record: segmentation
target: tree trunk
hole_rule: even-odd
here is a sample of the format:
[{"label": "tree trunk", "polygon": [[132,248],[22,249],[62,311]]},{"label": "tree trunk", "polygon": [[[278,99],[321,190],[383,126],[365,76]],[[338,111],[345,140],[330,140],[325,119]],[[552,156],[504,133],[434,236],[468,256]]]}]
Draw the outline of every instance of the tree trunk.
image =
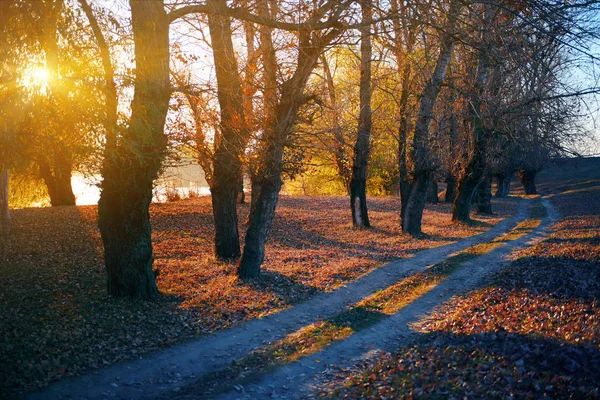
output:
[{"label": "tree trunk", "polygon": [[466,222],[470,221],[470,213],[472,201],[472,198],[478,185],[478,181],[473,179],[466,179],[460,181],[458,189],[457,195],[454,201],[452,221],[455,222],[459,221]]},{"label": "tree trunk", "polygon": [[[412,68],[412,63],[406,58],[406,54],[411,54],[416,40],[415,29],[416,27],[412,25],[408,26],[408,17],[406,13],[406,8],[403,1],[391,0],[391,10],[392,14],[400,14],[403,18],[397,18],[393,20],[395,36],[395,45],[394,50],[396,61],[398,66],[404,65],[399,71],[402,83],[399,106],[398,154],[399,180],[399,188],[401,203],[401,220],[403,222],[411,187],[408,169],[408,152],[409,120],[408,116],[409,110],[409,98],[411,90]],[[406,52],[402,52],[401,43],[406,43]]]},{"label": "tree trunk", "polygon": [[411,235],[417,235],[421,233],[421,221],[427,194],[427,190],[433,169],[429,155],[429,128],[433,115],[433,110],[450,62],[454,45],[454,39],[452,35],[460,5],[453,1],[446,25],[446,32],[440,44],[440,52],[431,78],[424,89],[419,106],[412,143],[412,160],[414,164],[413,178],[411,183],[411,187],[402,221],[403,231]]},{"label": "tree trunk", "polygon": [[[478,63],[473,84],[473,90],[470,100],[470,111],[469,116],[472,128],[472,138],[473,148],[470,153],[470,158],[458,182],[458,194],[453,209],[452,221],[455,222],[459,221],[466,222],[470,221],[470,211],[472,199],[475,190],[484,176],[485,172],[486,154],[486,133],[484,123],[481,118],[482,102],[483,93],[487,82],[490,65],[489,53],[487,49],[481,49],[478,59]],[[484,21],[490,22],[493,10],[490,5],[486,5],[484,12]],[[487,26],[482,30],[482,36],[486,36]]]},{"label": "tree trunk", "polygon": [[256,173],[251,174],[251,194],[250,211],[249,215],[248,224],[249,224],[253,213],[256,207],[257,202],[260,194],[261,186],[260,182]]},{"label": "tree trunk", "polygon": [[58,118],[54,121],[56,132],[56,139],[52,146],[41,156],[45,158],[39,161],[40,173],[47,187],[50,200],[52,206],[62,206],[75,205],[75,197],[71,188],[72,162],[72,157],[70,153],[73,145],[68,140],[69,135],[59,130],[65,129],[65,121],[60,118],[61,113],[56,111],[61,103],[69,101],[61,87],[60,77],[58,23],[63,1],[49,1],[44,4],[44,14],[42,22],[42,47],[45,54],[47,71],[49,75],[48,84],[50,89],[48,96],[52,116]]},{"label": "tree trunk", "polygon": [[497,189],[495,195],[496,198],[504,198],[508,197],[510,190],[510,185],[511,175],[509,174],[500,174],[496,176],[497,180]]},{"label": "tree trunk", "polygon": [[39,162],[40,172],[45,184],[46,184],[50,200],[51,206],[71,206],[76,204],[75,197],[73,193],[71,181],[72,171],[71,163],[58,155],[56,155],[53,166],[51,168],[48,162],[44,161]]},{"label": "tree trunk", "polygon": [[491,200],[492,196],[491,189],[492,180],[491,175],[487,174],[480,183],[477,190],[478,198],[478,212],[485,214],[493,214],[492,209]]},{"label": "tree trunk", "polygon": [[404,217],[405,217],[402,221],[403,225],[402,226],[404,232],[412,236],[415,236],[421,234],[421,229],[423,212],[426,201],[429,184],[431,179],[429,171],[424,171],[414,179],[411,185],[411,189]]},{"label": "tree trunk", "polygon": [[260,189],[256,201],[255,208],[252,213],[248,230],[246,236],[244,250],[240,264],[238,268],[238,275],[241,279],[256,278],[260,276],[260,266],[264,259],[264,250],[269,234],[278,201],[278,195],[282,184],[280,176],[269,176],[264,178],[260,184]]},{"label": "tree trunk", "polygon": [[6,170],[0,171],[0,237],[9,233],[10,229],[10,221],[9,196],[9,172],[7,168]]},{"label": "tree trunk", "polygon": [[246,202],[244,187],[244,177],[243,173],[240,173],[239,179],[237,185],[238,183],[239,198],[238,196],[239,202],[239,204],[245,204]]},{"label": "tree trunk", "polygon": [[111,296],[151,299],[159,294],[152,268],[153,264],[149,207],[152,197],[152,187],[165,156],[167,143],[164,126],[170,98],[169,55],[169,25],[162,0],[130,0],[136,64],[133,100],[131,104],[131,115],[127,130],[123,131],[119,145],[109,150],[103,165],[103,178],[101,195],[98,206],[99,222],[104,248],[108,292]]},{"label": "tree trunk", "polygon": [[292,77],[283,83],[273,123],[265,127],[264,138],[266,145],[263,158],[264,162],[259,171],[260,192],[256,201],[256,206],[251,216],[250,223],[246,236],[244,251],[238,269],[238,276],[243,279],[250,278],[257,278],[260,274],[260,266],[264,258],[264,247],[267,240],[275,210],[281,185],[284,145],[297,117],[298,111],[304,100],[303,92],[308,79],[314,68],[319,57],[325,46],[340,34],[341,30],[332,30],[322,37],[303,31],[299,33],[299,42],[297,67]]},{"label": "tree trunk", "polygon": [[520,170],[517,174],[523,186],[526,195],[533,195],[537,194],[535,179],[536,177],[537,171],[533,170]]},{"label": "tree trunk", "polygon": [[453,209],[452,222],[466,222],[470,221],[470,212],[472,201],[475,191],[485,174],[485,142],[483,128],[479,127],[475,129],[475,135],[477,138],[475,141],[475,148],[462,176],[459,180],[458,185],[458,192]]},{"label": "tree trunk", "polygon": [[[241,78],[239,74],[233,45],[230,18],[209,13],[208,22],[211,37],[217,82],[217,92],[220,108],[220,140],[214,156],[213,176],[211,189],[213,212],[215,224],[215,251],[218,258],[226,260],[234,259],[240,256],[240,249],[237,212],[237,198],[241,173],[241,158],[247,139],[247,132],[244,115],[244,102]],[[226,6],[226,0],[215,0],[215,5]]]},{"label": "tree trunk", "polygon": [[[357,140],[354,149],[354,156],[352,172],[352,176],[350,182],[350,205],[352,213],[352,219],[354,227],[369,227],[370,225],[366,200],[366,187],[367,169],[370,145],[370,138],[372,121],[371,120],[371,64],[372,50],[370,32],[372,26],[368,25],[361,28],[361,61],[359,93],[360,103],[358,130]],[[363,21],[371,19],[371,6],[368,0],[363,0],[361,3],[362,17]]]},{"label": "tree trunk", "polygon": [[432,179],[429,184],[428,192],[427,197],[427,202],[429,203],[436,204],[439,202],[438,191],[438,185],[434,178]]},{"label": "tree trunk", "polygon": [[449,173],[446,178],[445,182],[447,186],[446,187],[444,202],[449,203],[453,203],[455,199],[457,194],[456,191],[457,180],[455,176],[451,173]]}]

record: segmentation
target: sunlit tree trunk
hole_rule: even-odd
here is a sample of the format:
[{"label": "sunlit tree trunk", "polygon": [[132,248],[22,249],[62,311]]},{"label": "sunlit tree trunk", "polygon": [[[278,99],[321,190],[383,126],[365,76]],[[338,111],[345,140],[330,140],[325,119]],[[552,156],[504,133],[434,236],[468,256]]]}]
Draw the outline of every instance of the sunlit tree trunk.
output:
[{"label": "sunlit tree trunk", "polygon": [[3,235],[8,233],[10,229],[10,221],[9,198],[9,173],[8,169],[4,170],[0,170],[0,238]]},{"label": "sunlit tree trunk", "polygon": [[[212,44],[217,82],[217,92],[220,108],[220,127],[221,139],[214,155],[213,177],[211,189],[213,213],[215,224],[215,251],[218,258],[229,260],[240,256],[240,249],[237,212],[237,199],[242,171],[241,159],[247,138],[247,129],[244,114],[244,103],[242,85],[232,39],[231,23],[229,17],[208,14],[208,22]],[[225,0],[214,0],[214,4],[226,6]]]},{"label": "sunlit tree trunk", "polygon": [[[275,49],[273,45],[272,29],[263,25],[258,25],[259,37],[259,47],[260,57],[262,61],[262,79],[261,83],[262,91],[263,115],[261,126],[263,132],[268,131],[275,123],[278,103],[277,88],[277,63]],[[265,140],[261,140],[255,151],[258,153],[254,158],[255,165],[251,165],[251,203],[249,219],[250,223],[258,202],[261,192],[261,187],[262,183],[261,174],[266,160],[265,155],[264,146]],[[269,4],[267,0],[257,0],[257,10],[259,14],[265,17],[270,17],[276,13],[276,9],[269,10]],[[274,8],[275,4],[271,3]]]},{"label": "sunlit tree trunk", "polygon": [[[41,175],[47,187],[52,206],[66,206],[75,204],[75,197],[72,189],[71,180],[73,165],[69,145],[62,137],[60,130],[66,128],[62,126],[57,126],[53,128],[58,130],[54,145],[44,153],[38,163]],[[64,97],[63,90],[60,86],[58,37],[58,19],[60,15],[62,6],[62,0],[52,0],[46,2],[44,9],[42,46],[46,57],[46,68],[49,75],[48,84],[49,88],[50,106],[54,108],[53,112],[68,101]],[[57,117],[58,125],[62,125],[62,121]]]},{"label": "sunlit tree trunk", "polygon": [[[369,25],[361,28],[361,60],[359,93],[360,105],[357,140],[354,147],[354,156],[351,180],[350,181],[350,203],[352,214],[352,219],[354,227],[369,227],[370,225],[366,200],[366,190],[367,168],[370,147],[371,125],[371,60],[372,56],[371,33],[371,26]],[[361,0],[362,17],[363,21],[371,19],[372,14],[370,0]]]},{"label": "sunlit tree trunk", "polygon": [[72,188],[71,180],[72,174],[72,164],[70,161],[70,156],[62,153],[58,148],[53,158],[52,164],[45,160],[39,162],[40,174],[47,188],[50,199],[51,206],[68,206],[75,205],[75,197]]},{"label": "sunlit tree trunk", "polygon": [[424,89],[416,119],[414,133],[412,140],[412,159],[414,163],[414,169],[410,189],[402,222],[403,231],[411,235],[417,235],[421,233],[421,225],[423,212],[426,200],[427,192],[433,169],[429,155],[429,128],[433,115],[433,109],[450,63],[455,40],[451,33],[454,29],[458,12],[460,8],[457,3],[452,3],[445,29],[446,33],[442,37],[439,54],[431,78]]},{"label": "sunlit tree trunk", "polygon": [[[243,106],[245,123],[248,138],[250,138],[252,133],[252,129],[256,129],[256,120],[254,112],[254,97],[257,91],[257,76],[258,67],[257,63],[258,53],[255,48],[256,29],[253,23],[245,22],[243,24],[244,29],[247,53],[247,59],[243,82]],[[239,200],[240,204],[246,204],[246,198],[244,188],[244,169],[248,171],[251,179],[253,167],[249,161],[245,167],[243,165],[239,177],[240,193]],[[247,6],[247,0],[242,3]]]},{"label": "sunlit tree trunk", "polygon": [[151,299],[159,294],[152,268],[153,264],[149,207],[152,197],[152,188],[165,155],[167,143],[164,127],[171,92],[169,77],[169,25],[162,0],[130,0],[136,64],[133,100],[131,104],[131,115],[127,129],[122,132],[118,146],[108,150],[104,161],[102,173],[103,177],[101,195],[98,207],[100,232],[102,236],[108,280],[107,285],[109,294],[119,297]]}]

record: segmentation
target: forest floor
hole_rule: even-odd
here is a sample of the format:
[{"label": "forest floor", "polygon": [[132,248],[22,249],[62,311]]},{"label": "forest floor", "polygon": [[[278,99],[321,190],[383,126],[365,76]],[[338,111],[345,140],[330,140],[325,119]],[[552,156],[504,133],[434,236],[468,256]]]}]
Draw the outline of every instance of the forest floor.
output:
[{"label": "forest floor", "polygon": [[[51,385],[34,398],[52,398],[70,393],[74,398],[143,398],[161,396],[165,398],[355,397],[386,398],[434,397],[539,398],[600,396],[600,305],[600,160],[588,160],[587,164],[562,166],[540,175],[539,186],[545,197],[522,200],[516,213],[516,197],[499,205],[505,214],[468,226],[448,224],[448,206],[431,206],[426,215],[426,237],[417,240],[399,236],[396,199],[372,199],[375,230],[355,231],[346,222],[344,199],[284,198],[277,222],[280,231],[270,244],[266,283],[244,285],[233,279],[234,267],[210,260],[210,224],[201,224],[207,243],[204,257],[191,262],[212,268],[213,277],[188,267],[177,272],[170,250],[181,254],[185,249],[165,240],[161,254],[160,228],[155,239],[160,288],[178,287],[177,298],[150,305],[142,303],[131,306],[104,297],[92,305],[105,311],[100,317],[112,319],[107,323],[68,306],[61,315],[62,325],[28,317],[36,308],[17,310],[26,321],[15,328],[25,330],[2,342],[2,355],[32,341],[47,340],[30,346],[57,350],[48,356],[60,357],[65,345],[79,346],[67,338],[84,332],[95,337],[83,340],[95,345],[99,334],[112,340],[106,347],[90,347],[84,357],[109,357],[121,349],[130,361],[138,351],[145,357]],[[266,293],[281,303],[266,303],[258,315],[254,309],[238,318],[226,319],[237,312],[213,314],[220,305],[238,310],[236,301],[252,306],[260,303]],[[43,386],[51,379],[40,368],[32,373],[26,368],[31,384],[13,387],[9,395]],[[199,295],[198,281],[217,291],[211,311],[203,311],[194,298]],[[201,317],[227,321],[186,336],[187,329],[177,329],[181,321],[197,329]],[[1,361],[2,376],[28,361],[26,352],[19,360]],[[146,353],[204,332],[221,331],[159,352]],[[31,295],[44,287],[46,275],[26,282],[24,272],[21,281],[11,280],[12,285],[39,285]],[[196,209],[203,200],[155,206],[152,221],[165,209],[193,204]],[[38,305],[44,319],[51,304],[69,304],[68,299],[80,298],[67,291],[66,301]],[[57,326],[64,331],[63,341],[47,341]],[[91,370],[82,362],[72,375]],[[97,260],[97,280],[101,280],[101,259]],[[170,327],[176,338],[165,342]],[[176,221],[193,224],[189,215]],[[120,359],[104,358],[100,366]],[[73,279],[73,266],[64,279]],[[8,298],[3,286],[3,308]],[[190,249],[183,260],[196,254]],[[92,219],[84,222],[93,231]],[[186,293],[191,304],[184,307]],[[499,222],[510,213],[516,216]],[[444,228],[442,241],[437,230]],[[290,239],[279,237],[287,231]],[[399,260],[383,265],[389,258]],[[411,253],[413,246],[423,251]],[[120,336],[115,337],[115,322]]]},{"label": "forest floor", "polygon": [[335,398],[422,398],[600,398],[600,158],[562,164],[545,172],[540,176],[538,188],[554,206],[561,218],[551,226],[547,239],[513,254],[511,264],[494,274],[487,284],[445,302],[412,328],[422,334],[409,344],[383,354],[377,360],[365,361],[323,376],[317,393]]},{"label": "forest floor", "polygon": [[[467,225],[450,225],[450,204],[428,205],[424,218],[424,237],[414,239],[400,234],[399,201],[394,198],[369,198],[370,216],[374,228],[367,230],[352,229],[346,197],[281,197],[267,250],[262,280],[252,283],[242,283],[235,278],[235,265],[215,261],[213,254],[213,229],[210,198],[199,198],[151,206],[155,267],[159,273],[157,283],[164,296],[159,302],[130,302],[109,298],[106,294],[100,237],[96,226],[97,210],[95,206],[47,208],[13,210],[12,234],[0,245],[0,398],[15,397],[43,388],[53,381],[101,370],[111,365],[141,358],[148,354],[287,309],[322,293],[329,293],[376,270],[389,261],[413,257],[421,250],[443,247],[480,234],[515,212],[518,198],[495,201],[496,216],[475,216],[475,223]],[[249,206],[240,206],[240,231],[243,237]]]}]

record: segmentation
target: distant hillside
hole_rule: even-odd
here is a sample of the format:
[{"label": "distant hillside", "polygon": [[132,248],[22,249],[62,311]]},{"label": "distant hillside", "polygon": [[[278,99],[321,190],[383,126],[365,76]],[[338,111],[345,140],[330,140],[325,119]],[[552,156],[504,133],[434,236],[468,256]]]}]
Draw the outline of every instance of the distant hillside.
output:
[{"label": "distant hillside", "polygon": [[593,187],[600,186],[600,157],[592,157],[588,158],[570,158],[560,159],[553,161],[552,165],[538,173],[537,183],[538,191],[542,193],[563,192],[567,191],[589,189]]}]

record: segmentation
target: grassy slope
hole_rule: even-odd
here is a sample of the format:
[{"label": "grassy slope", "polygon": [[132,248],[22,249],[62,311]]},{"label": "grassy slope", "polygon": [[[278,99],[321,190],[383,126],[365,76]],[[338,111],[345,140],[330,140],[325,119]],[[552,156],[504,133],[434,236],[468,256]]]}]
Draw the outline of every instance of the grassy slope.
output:
[{"label": "grassy slope", "polygon": [[[11,397],[46,385],[53,380],[82,373],[118,362],[285,308],[320,291],[329,290],[355,279],[391,259],[410,256],[415,250],[443,245],[480,232],[514,210],[515,200],[503,201],[498,209],[502,213],[493,217],[478,217],[479,222],[469,226],[448,224],[450,205],[429,206],[424,219],[424,229],[429,235],[419,239],[413,239],[400,235],[397,198],[370,199],[370,213],[374,229],[357,231],[351,228],[347,199],[343,197],[318,198],[282,197],[267,250],[264,279],[260,282],[244,284],[235,279],[235,266],[214,261],[212,245],[213,230],[210,200],[205,198],[151,206],[154,245],[159,288],[167,296],[157,303],[133,303],[108,298],[105,293],[105,281],[99,236],[95,222],[97,216],[95,207],[70,207],[14,210],[11,238],[0,248],[0,397]],[[248,212],[248,205],[241,207],[240,223],[242,228]]]},{"label": "grassy slope", "polygon": [[330,390],[324,389],[324,393],[335,397],[400,398],[424,397],[429,398],[468,397],[479,398],[597,398],[600,394],[600,238],[600,159],[566,161],[540,174],[538,189],[548,195],[562,217],[553,227],[550,238],[531,248],[521,251],[509,267],[497,274],[489,287],[476,290],[449,302],[419,328],[426,334],[413,345],[362,371],[360,376],[347,379],[344,388],[335,390],[341,380],[331,382]]}]

